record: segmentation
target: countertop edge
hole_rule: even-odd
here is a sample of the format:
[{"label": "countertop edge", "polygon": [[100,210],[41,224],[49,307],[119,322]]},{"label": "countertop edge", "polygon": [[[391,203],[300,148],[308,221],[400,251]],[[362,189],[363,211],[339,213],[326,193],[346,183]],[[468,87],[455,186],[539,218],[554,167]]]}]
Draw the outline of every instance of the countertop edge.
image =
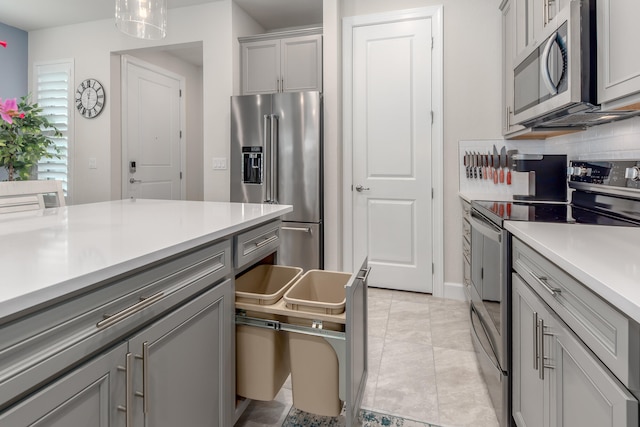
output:
[{"label": "countertop edge", "polygon": [[[514,221],[504,221],[505,228],[514,236],[538,252],[581,283],[626,316],[640,324],[640,299],[624,293],[624,291],[613,284],[617,280],[613,279],[606,282],[598,277],[603,275],[597,273],[594,266],[579,262],[575,259],[569,259],[549,242],[543,241],[536,235],[535,230],[528,230],[524,228],[531,228],[531,223],[525,223]],[[585,225],[573,224],[555,224],[556,226],[571,227],[585,227]],[[600,228],[607,226],[592,226],[598,228],[600,232],[605,232]]]},{"label": "countertop edge", "polygon": [[0,325],[23,315],[36,311],[41,308],[64,299],[68,296],[73,296],[94,285],[122,275],[128,272],[192,249],[207,243],[211,243],[231,236],[239,232],[279,218],[293,210],[292,206],[282,205],[282,209],[276,212],[265,213],[260,216],[193,238],[157,250],[93,272],[45,287],[29,293],[21,295],[16,298],[0,301]]}]

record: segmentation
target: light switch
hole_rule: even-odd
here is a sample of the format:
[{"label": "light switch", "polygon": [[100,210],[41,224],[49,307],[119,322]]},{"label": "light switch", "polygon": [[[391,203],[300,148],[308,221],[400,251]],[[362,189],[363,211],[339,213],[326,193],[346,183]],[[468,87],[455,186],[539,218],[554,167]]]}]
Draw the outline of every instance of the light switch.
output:
[{"label": "light switch", "polygon": [[225,158],[213,158],[212,161],[212,166],[214,170],[226,170],[227,168],[227,159]]},{"label": "light switch", "polygon": [[97,163],[96,158],[89,158],[89,169],[97,169]]}]

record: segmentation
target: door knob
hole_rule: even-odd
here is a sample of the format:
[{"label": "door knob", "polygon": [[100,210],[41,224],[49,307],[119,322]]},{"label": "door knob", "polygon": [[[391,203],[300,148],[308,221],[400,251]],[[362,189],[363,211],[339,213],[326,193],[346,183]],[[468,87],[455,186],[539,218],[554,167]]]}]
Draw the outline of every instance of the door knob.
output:
[{"label": "door knob", "polygon": [[137,182],[139,183],[143,181],[141,180],[137,180],[133,178],[130,178],[129,182],[132,184],[136,183]]},{"label": "door knob", "polygon": [[356,191],[360,192],[365,191],[371,190],[370,189],[369,187],[365,187],[359,184],[355,187]]}]

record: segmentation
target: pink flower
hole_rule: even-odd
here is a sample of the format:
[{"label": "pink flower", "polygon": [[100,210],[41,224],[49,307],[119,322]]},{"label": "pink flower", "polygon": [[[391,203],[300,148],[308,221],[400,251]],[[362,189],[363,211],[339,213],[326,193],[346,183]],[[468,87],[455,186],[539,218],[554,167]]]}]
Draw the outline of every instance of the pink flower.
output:
[{"label": "pink flower", "polygon": [[0,39],[0,46],[3,46],[1,47],[6,48],[7,46],[7,42],[5,41],[1,41]]},{"label": "pink flower", "polygon": [[12,118],[19,115],[16,99],[15,98],[11,99],[6,99],[3,104],[1,97],[0,100],[0,117],[5,121],[11,125],[13,121]]}]

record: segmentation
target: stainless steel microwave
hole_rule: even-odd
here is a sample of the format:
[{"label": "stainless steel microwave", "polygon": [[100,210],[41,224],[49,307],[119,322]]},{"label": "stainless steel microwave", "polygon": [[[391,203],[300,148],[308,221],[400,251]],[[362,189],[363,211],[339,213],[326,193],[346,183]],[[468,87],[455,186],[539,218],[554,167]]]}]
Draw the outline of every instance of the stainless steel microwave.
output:
[{"label": "stainless steel microwave", "polygon": [[[519,61],[514,68],[514,121],[525,126],[539,126],[558,123],[564,126],[571,125],[575,114],[598,110],[597,101],[596,75],[595,0],[575,0],[559,12],[546,28],[542,40],[529,51],[528,55]],[[578,115],[575,120],[578,124],[582,120]]]}]

